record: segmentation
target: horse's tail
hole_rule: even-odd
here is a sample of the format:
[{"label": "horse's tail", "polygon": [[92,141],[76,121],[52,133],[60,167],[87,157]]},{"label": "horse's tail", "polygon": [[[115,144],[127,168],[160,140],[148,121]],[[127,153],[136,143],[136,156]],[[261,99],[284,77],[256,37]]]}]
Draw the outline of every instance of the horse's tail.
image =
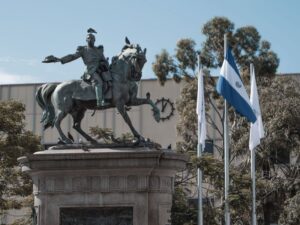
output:
[{"label": "horse's tail", "polygon": [[57,86],[57,84],[53,84],[49,83],[51,84],[45,84],[39,87],[36,92],[36,100],[39,105],[42,109],[43,111],[41,121],[42,124],[43,122],[43,128],[46,129],[49,127],[53,127],[55,119],[55,110],[53,105],[51,101],[51,96],[53,92]]}]

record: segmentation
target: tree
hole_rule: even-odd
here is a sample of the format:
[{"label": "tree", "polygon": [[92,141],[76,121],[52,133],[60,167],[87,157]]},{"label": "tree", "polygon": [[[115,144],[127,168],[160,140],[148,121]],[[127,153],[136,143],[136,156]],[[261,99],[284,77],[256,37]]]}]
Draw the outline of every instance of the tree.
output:
[{"label": "tree", "polygon": [[196,72],[197,60],[197,53],[195,49],[196,42],[191,39],[182,39],[177,42],[175,53],[175,57],[171,57],[169,53],[165,50],[164,48],[160,54],[155,56],[156,58],[155,62],[152,64],[152,68],[155,74],[158,78],[162,86],[170,75],[176,82],[180,82],[183,77],[187,80],[195,76]]},{"label": "tree", "polygon": [[279,223],[281,225],[296,225],[300,224],[300,192],[298,192],[294,197],[290,198],[285,202],[285,206],[283,212],[280,216]]},{"label": "tree", "polygon": [[241,27],[235,30],[234,25],[230,20],[224,17],[215,17],[203,25],[202,32],[206,39],[202,45],[202,49],[198,52],[195,48],[195,42],[191,39],[187,38],[179,40],[176,46],[174,57],[171,57],[169,53],[164,49],[160,54],[156,55],[156,59],[152,66],[154,72],[157,76],[160,82],[163,83],[167,78],[172,76],[177,82],[182,78],[188,78],[195,76],[195,70],[197,66],[197,52],[200,53],[200,57],[201,65],[208,70],[221,67],[224,57],[224,35],[227,34],[228,42],[232,49],[236,60],[240,68],[241,74],[244,78],[249,77],[249,66],[250,62],[253,62],[256,69],[257,76],[274,76],[277,68],[279,64],[279,60],[276,53],[271,50],[271,44],[265,40],[261,40],[261,36],[255,27],[249,26]]},{"label": "tree", "polygon": [[173,215],[171,218],[171,224],[174,225],[192,225],[195,223],[193,223],[197,218],[195,217],[196,213],[195,214],[195,209],[190,208],[188,205],[187,199],[187,195],[179,185],[175,189],[175,193],[173,198],[172,201],[172,207],[171,212],[172,210]]},{"label": "tree", "polygon": [[24,113],[25,109],[24,105],[15,101],[0,101],[0,115],[1,113],[0,122],[0,210],[3,212],[8,209],[18,209],[25,206],[31,206],[32,202],[31,193],[32,195],[32,182],[28,175],[21,172],[18,166],[17,158],[24,155],[32,153],[41,149],[39,138],[30,132],[24,129],[25,125],[24,119],[25,119]]},{"label": "tree", "polygon": [[[266,133],[266,137],[257,151],[257,197],[258,217],[260,222],[267,218],[268,211],[267,207],[273,199],[277,214],[282,213],[281,220],[287,222],[287,209],[297,201],[293,199],[299,194],[299,171],[295,165],[280,161],[281,157],[275,157],[290,151],[299,165],[300,152],[299,129],[299,88],[294,81],[284,78],[275,77],[276,70],[279,64],[279,60],[276,54],[271,49],[269,41],[262,40],[256,28],[250,26],[234,29],[234,24],[225,17],[216,17],[204,24],[202,31],[206,38],[199,53],[201,63],[206,71],[206,75],[214,68],[220,67],[223,61],[224,43],[224,34],[227,33],[228,41],[232,49],[243,79],[246,85],[249,84],[249,65],[252,61],[255,66],[262,110]],[[177,55],[193,56],[198,53],[195,49],[185,47],[179,51],[182,41],[188,46],[196,46],[187,43],[196,43],[189,39],[185,39],[178,41],[173,58],[164,50],[164,54],[168,56],[168,63],[164,60],[164,68],[174,68],[166,73],[162,70],[158,76],[159,82],[173,76],[177,82],[186,77],[186,84],[182,90],[180,98],[177,103],[177,109],[180,116],[177,128],[178,132],[182,139],[177,145],[177,150],[191,155],[193,160],[189,163],[187,173],[177,179],[186,181],[179,184],[186,188],[195,184],[195,169],[197,164],[204,172],[204,178],[208,185],[207,196],[216,196],[222,203],[223,195],[223,148],[222,142],[215,143],[215,148],[219,153],[219,157],[214,157],[210,155],[205,155],[199,159],[195,158],[197,146],[197,119],[195,110],[196,106],[197,87],[196,79],[190,79],[196,76],[196,61],[194,66],[181,66],[193,60],[184,60]],[[230,204],[233,224],[240,221],[244,224],[249,224],[251,214],[250,201],[251,186],[248,143],[249,139],[249,126],[245,119],[236,114],[233,109],[230,109],[231,137],[231,160],[230,171],[231,181]],[[213,120],[207,112],[208,125],[222,138],[223,134],[223,128],[215,125],[223,121],[221,110],[223,102],[216,94],[214,90],[215,84],[215,79],[209,76],[205,76],[206,106],[207,110],[215,110],[217,116]],[[211,224],[218,224],[223,218],[223,204],[208,204],[212,213],[205,215],[206,223]],[[160,61],[156,60],[153,64],[154,73],[160,66]],[[172,217],[177,216],[174,212]],[[161,53],[157,58],[161,57]]]},{"label": "tree", "polygon": [[[263,188],[258,190],[258,202],[262,208],[267,204],[277,210],[278,218],[288,205],[289,199],[293,199],[296,195],[300,193],[300,175],[299,171],[300,155],[300,128],[298,125],[300,122],[300,117],[299,113],[300,107],[300,94],[299,83],[290,78],[280,77],[276,77],[271,79],[266,78],[258,88],[260,90],[260,104],[266,132],[266,136],[256,150],[257,170],[257,178],[264,183]],[[237,118],[237,126],[233,127],[232,132],[232,148],[236,155],[240,157],[248,153],[247,149],[249,140],[249,132],[241,132],[241,130],[249,127],[245,124],[245,120],[241,118]],[[260,217],[265,217],[268,209],[266,209]],[[247,160],[246,158],[244,164],[247,165]],[[268,82],[269,86],[264,85]],[[289,162],[292,157],[293,161]]]}]

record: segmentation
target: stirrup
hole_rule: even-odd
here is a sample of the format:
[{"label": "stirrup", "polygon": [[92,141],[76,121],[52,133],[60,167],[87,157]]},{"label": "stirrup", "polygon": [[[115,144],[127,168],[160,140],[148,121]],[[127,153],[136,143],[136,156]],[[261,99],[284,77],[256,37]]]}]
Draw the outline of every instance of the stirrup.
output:
[{"label": "stirrup", "polygon": [[100,100],[96,100],[96,103],[97,107],[101,107],[102,106],[102,102]]},{"label": "stirrup", "polygon": [[107,102],[106,102],[104,100],[101,102],[101,106],[107,106],[111,104]]},{"label": "stirrup", "polygon": [[97,100],[97,107],[101,107],[109,105],[110,104],[104,101],[105,100],[99,101]]}]

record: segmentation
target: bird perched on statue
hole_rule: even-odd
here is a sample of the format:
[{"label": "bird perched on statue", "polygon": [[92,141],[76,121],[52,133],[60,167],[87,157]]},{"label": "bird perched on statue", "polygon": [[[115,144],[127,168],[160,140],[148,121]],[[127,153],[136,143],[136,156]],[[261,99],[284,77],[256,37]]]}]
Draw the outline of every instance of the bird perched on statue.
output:
[{"label": "bird perched on statue", "polygon": [[90,28],[86,31],[89,33],[98,33],[92,28]]},{"label": "bird perched on statue", "polygon": [[81,138],[80,137],[78,142],[81,147],[82,150],[88,152],[89,152],[89,150],[87,146],[83,143]]},{"label": "bird perched on statue", "polygon": [[125,41],[127,45],[130,45],[130,42],[128,38],[126,37],[125,36]]}]

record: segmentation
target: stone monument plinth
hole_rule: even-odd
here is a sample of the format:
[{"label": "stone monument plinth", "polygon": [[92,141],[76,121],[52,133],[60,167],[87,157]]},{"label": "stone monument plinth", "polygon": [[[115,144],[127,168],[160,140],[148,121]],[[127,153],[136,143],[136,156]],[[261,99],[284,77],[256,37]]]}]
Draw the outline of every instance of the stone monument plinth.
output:
[{"label": "stone monument plinth", "polygon": [[19,158],[23,171],[27,173],[32,177],[33,183],[34,205],[36,212],[37,225],[92,225],[97,224],[120,225],[166,225],[170,224],[169,220],[172,200],[172,193],[174,189],[174,177],[176,172],[184,168],[187,160],[186,156],[169,151],[162,150],[158,151],[145,148],[133,149],[124,149],[88,149],[48,150],[35,153],[29,156]]}]

